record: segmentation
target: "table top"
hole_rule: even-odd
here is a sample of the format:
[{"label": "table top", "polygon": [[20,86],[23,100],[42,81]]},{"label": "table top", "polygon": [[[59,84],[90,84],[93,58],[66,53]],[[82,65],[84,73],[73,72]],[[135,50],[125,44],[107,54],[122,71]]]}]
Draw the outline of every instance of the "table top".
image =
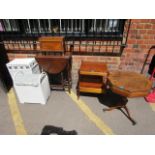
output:
[{"label": "table top", "polygon": [[49,73],[53,74],[57,74],[64,70],[64,69],[68,63],[69,61],[69,57],[55,56],[37,56],[36,59],[39,64],[43,69]]},{"label": "table top", "polygon": [[108,73],[107,66],[105,63],[101,62],[96,62],[82,61],[80,69],[80,74],[83,75],[88,75],[103,76],[107,76]]},{"label": "table top", "polygon": [[109,73],[108,79],[111,84],[112,91],[113,90],[117,92],[115,93],[121,94],[125,94],[130,97],[131,96],[136,97],[143,96],[147,95],[150,89],[151,89],[152,83],[148,78],[141,74],[133,72],[127,71],[114,71]]}]

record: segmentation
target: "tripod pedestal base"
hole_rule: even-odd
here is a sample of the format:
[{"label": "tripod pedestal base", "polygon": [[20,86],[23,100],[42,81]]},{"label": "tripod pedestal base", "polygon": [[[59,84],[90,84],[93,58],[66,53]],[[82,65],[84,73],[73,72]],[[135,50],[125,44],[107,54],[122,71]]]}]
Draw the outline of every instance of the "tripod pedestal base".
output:
[{"label": "tripod pedestal base", "polygon": [[[126,105],[119,105],[121,106],[117,106],[108,108],[104,108],[103,110],[104,112],[107,111],[111,111],[115,109],[118,109],[122,111],[128,118],[132,123],[132,125],[136,125],[136,121],[132,118],[128,109]],[[127,112],[125,114],[124,111],[121,110],[123,109]]]}]

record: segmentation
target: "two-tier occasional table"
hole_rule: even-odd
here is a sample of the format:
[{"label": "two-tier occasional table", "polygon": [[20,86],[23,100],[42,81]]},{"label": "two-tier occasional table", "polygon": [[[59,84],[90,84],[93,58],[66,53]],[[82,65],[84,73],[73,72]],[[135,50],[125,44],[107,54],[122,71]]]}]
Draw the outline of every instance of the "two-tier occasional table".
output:
[{"label": "two-tier occasional table", "polygon": [[107,78],[108,73],[107,66],[105,63],[101,62],[94,62],[82,61],[81,66],[79,72],[79,78],[77,88],[77,95],[79,99],[80,93],[96,93],[100,94],[104,92],[105,83]]}]

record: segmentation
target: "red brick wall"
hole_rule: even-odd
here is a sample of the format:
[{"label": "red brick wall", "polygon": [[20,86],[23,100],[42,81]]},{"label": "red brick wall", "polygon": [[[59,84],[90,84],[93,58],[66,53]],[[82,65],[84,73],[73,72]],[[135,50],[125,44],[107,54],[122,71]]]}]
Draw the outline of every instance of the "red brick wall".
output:
[{"label": "red brick wall", "polygon": [[[123,54],[121,57],[121,63],[119,68],[123,70],[129,70],[139,72],[141,71],[143,64],[149,49],[152,45],[155,45],[155,19],[133,19],[132,21],[131,19],[131,24],[128,37],[127,46],[124,50]],[[153,54],[155,54],[155,50],[151,50],[151,54],[148,60],[149,63],[151,59]],[[144,74],[148,69],[148,64],[145,68]]]},{"label": "red brick wall", "polygon": [[28,58],[35,57],[35,54],[25,54],[19,53],[21,54],[8,53],[8,55],[9,61],[10,61],[16,58]]}]

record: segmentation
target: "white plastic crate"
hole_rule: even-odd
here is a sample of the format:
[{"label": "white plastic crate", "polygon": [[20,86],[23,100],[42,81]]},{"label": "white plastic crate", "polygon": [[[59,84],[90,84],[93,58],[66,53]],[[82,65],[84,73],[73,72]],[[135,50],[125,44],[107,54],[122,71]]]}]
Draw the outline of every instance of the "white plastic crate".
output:
[{"label": "white plastic crate", "polygon": [[44,72],[43,72],[40,74],[25,74],[21,71],[17,73],[16,73],[14,77],[14,86],[16,93],[17,96],[20,103],[37,103],[46,104],[47,100],[50,95],[50,87],[48,77],[46,73]]},{"label": "white plastic crate", "polygon": [[32,73],[30,74],[39,74],[40,72],[39,66],[36,60],[34,59],[36,58],[22,58],[18,59],[15,59],[6,64],[12,78],[12,80],[14,76],[17,72],[21,71],[25,73],[25,74],[29,73],[28,74]]}]

